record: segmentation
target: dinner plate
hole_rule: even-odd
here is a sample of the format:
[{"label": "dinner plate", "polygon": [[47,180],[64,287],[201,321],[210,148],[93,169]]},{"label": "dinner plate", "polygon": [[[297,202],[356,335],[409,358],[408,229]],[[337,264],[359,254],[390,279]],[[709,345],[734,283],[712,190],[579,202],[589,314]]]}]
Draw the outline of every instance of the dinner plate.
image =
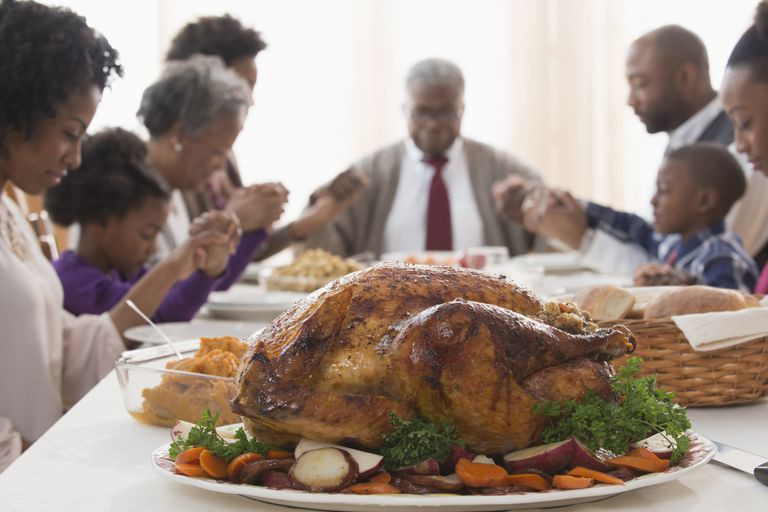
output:
[{"label": "dinner plate", "polygon": [[211,293],[206,308],[212,317],[221,319],[245,321],[269,322],[291,306],[294,302],[307,296],[306,293],[275,291],[268,291],[256,286],[242,285],[235,285],[229,291]]},{"label": "dinner plate", "polygon": [[338,511],[369,512],[373,510],[385,510],[389,512],[434,511],[472,511],[515,510],[531,508],[549,508],[595,501],[626,492],[675,480],[707,463],[717,452],[713,442],[691,431],[691,446],[688,453],[679,464],[670,468],[666,472],[648,474],[629,481],[622,485],[598,484],[590,488],[578,490],[521,493],[499,496],[482,496],[442,494],[438,495],[358,495],[335,493],[312,493],[290,490],[279,490],[256,486],[237,484],[205,478],[193,478],[174,473],[173,464],[168,457],[168,443],[155,450],[152,455],[153,469],[164,477],[183,485],[192,486],[219,493],[241,495],[261,501],[280,505],[321,510]]},{"label": "dinner plate", "polygon": [[[241,322],[225,321],[198,320],[191,322],[174,322],[157,324],[168,337],[174,342],[196,338],[205,337],[233,336],[239,338],[246,338],[265,326],[265,322]],[[124,335],[127,339],[141,343],[156,344],[166,343],[153,327],[149,325],[141,325],[125,330]]]},{"label": "dinner plate", "polygon": [[510,259],[510,263],[527,266],[542,267],[546,273],[563,273],[580,272],[593,269],[581,262],[581,253],[578,251],[565,251],[561,252],[534,253],[517,256]]},{"label": "dinner plate", "polygon": [[263,264],[259,263],[250,263],[243,272],[240,278],[240,282],[248,283],[257,284],[261,282],[265,273],[265,268]]}]

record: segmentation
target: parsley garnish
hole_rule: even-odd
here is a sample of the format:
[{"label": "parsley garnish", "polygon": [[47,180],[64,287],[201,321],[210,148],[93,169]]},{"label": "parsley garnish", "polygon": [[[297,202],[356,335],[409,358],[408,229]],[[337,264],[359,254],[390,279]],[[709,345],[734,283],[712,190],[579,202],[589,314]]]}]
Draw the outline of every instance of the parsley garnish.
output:
[{"label": "parsley garnish", "polygon": [[242,427],[235,432],[235,442],[228,442],[219,435],[216,430],[216,422],[220,413],[212,414],[205,409],[200,420],[190,431],[186,439],[182,437],[171,443],[169,450],[169,456],[173,461],[183,451],[195,447],[204,447],[215,455],[230,461],[240,454],[248,452],[257,452],[266,457],[268,445],[257,440],[248,438]]},{"label": "parsley garnish", "polygon": [[394,431],[383,435],[383,445],[380,452],[384,456],[385,466],[389,469],[394,469],[418,463],[430,458],[434,458],[439,461],[444,461],[450,456],[453,444],[464,447],[464,441],[459,438],[455,425],[447,423],[440,425],[431,422],[423,418],[416,418],[408,420],[399,418],[394,412],[389,412],[389,421],[394,427]]},{"label": "parsley garnish", "polygon": [[672,440],[675,446],[671,462],[676,463],[688,451],[690,440],[685,433],[691,426],[684,409],[674,402],[674,393],[657,390],[655,376],[637,377],[642,359],[632,356],[612,379],[612,390],[620,397],[617,403],[607,402],[589,390],[582,404],[572,400],[559,404],[555,402],[544,402],[534,405],[534,411],[554,419],[543,433],[543,443],[555,442],[574,436],[586,444],[592,450],[605,449],[617,454],[625,453],[631,443],[641,440],[653,434],[663,432],[666,437]]}]

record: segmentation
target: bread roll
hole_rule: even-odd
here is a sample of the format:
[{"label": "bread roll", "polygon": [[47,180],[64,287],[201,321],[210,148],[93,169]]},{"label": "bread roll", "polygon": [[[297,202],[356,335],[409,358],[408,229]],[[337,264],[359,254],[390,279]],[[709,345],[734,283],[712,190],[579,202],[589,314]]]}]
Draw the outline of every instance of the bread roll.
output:
[{"label": "bread roll", "polygon": [[749,301],[746,295],[738,291],[697,285],[682,288],[662,294],[649,302],[644,315],[645,319],[661,318],[678,315],[724,311],[735,311],[754,306],[756,301],[751,296]]},{"label": "bread roll", "polygon": [[579,308],[590,313],[594,321],[600,322],[605,321],[613,321],[625,318],[627,314],[631,311],[635,303],[635,296],[629,291],[623,288],[613,285],[598,285],[581,289],[574,294],[574,301]]}]

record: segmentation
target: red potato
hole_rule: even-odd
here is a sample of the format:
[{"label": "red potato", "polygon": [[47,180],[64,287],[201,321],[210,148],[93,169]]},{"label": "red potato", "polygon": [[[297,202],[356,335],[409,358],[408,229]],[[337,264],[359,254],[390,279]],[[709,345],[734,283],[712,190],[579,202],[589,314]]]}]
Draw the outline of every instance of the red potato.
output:
[{"label": "red potato", "polygon": [[486,455],[480,454],[479,454],[470,460],[474,463],[489,464],[494,465],[496,464],[494,460]]},{"label": "red potato", "polygon": [[393,471],[393,474],[398,476],[415,474],[422,475],[440,475],[440,464],[435,458],[429,458],[416,464],[399,468]]},{"label": "red potato", "polygon": [[416,484],[446,492],[457,492],[463,489],[464,485],[455,473],[447,476],[435,475],[404,475],[402,478]]},{"label": "red potato", "polygon": [[256,460],[245,465],[236,475],[236,479],[231,481],[235,483],[243,483],[253,485],[257,485],[262,483],[262,478],[264,473],[269,470],[280,470],[287,471],[293,466],[295,461],[292,459],[266,459],[264,460]]},{"label": "red potato", "polygon": [[357,480],[359,472],[357,464],[352,456],[345,450],[332,447],[325,447],[306,451],[298,458],[291,468],[289,474],[296,488],[312,492],[333,492],[338,491],[350,485]]},{"label": "red potato", "polygon": [[441,474],[446,475],[453,473],[455,470],[455,466],[459,459],[463,458],[469,460],[474,460],[475,454],[465,448],[458,445],[453,445],[448,459],[440,464],[441,468]]},{"label": "red potato", "polygon": [[659,433],[630,445],[632,449],[640,447],[648,449],[655,454],[658,458],[665,459],[670,459],[675,447],[674,441],[660,433]]},{"label": "red potato", "polygon": [[274,489],[293,489],[294,487],[291,478],[288,473],[272,470],[263,471],[261,478],[261,484],[266,487]]},{"label": "red potato", "polygon": [[307,451],[322,448],[336,448],[345,451],[354,459],[357,464],[359,474],[358,479],[365,479],[379,471],[383,465],[383,456],[377,454],[316,441],[305,438],[301,438],[294,451],[294,457],[297,459]]},{"label": "red potato", "polygon": [[574,451],[570,462],[569,467],[575,467],[580,466],[602,472],[610,471],[610,468],[605,464],[603,460],[579,440],[573,437],[574,443]]},{"label": "red potato", "polygon": [[620,479],[626,482],[633,479],[637,476],[634,471],[628,468],[624,467],[619,467],[606,473],[610,475]]},{"label": "red potato", "polygon": [[560,472],[569,465],[574,454],[575,440],[572,438],[562,441],[528,448],[506,454],[503,458],[506,467],[512,472],[534,469],[552,475],[556,474]]},{"label": "red potato", "polygon": [[247,464],[265,459],[261,454],[254,452],[246,452],[232,459],[228,465],[227,470],[227,475],[230,481],[235,482],[239,481],[239,473]]},{"label": "red potato", "polygon": [[412,494],[417,494],[421,495],[426,494],[444,493],[445,491],[435,488],[417,484],[407,480],[404,478],[396,477],[391,480],[390,484],[400,489],[403,493]]}]

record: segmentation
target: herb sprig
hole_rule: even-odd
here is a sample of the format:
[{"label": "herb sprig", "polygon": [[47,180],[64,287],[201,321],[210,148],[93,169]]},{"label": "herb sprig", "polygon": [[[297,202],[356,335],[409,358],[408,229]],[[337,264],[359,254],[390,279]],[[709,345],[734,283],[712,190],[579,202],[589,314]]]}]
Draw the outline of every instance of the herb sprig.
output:
[{"label": "herb sprig", "polygon": [[200,420],[190,431],[186,438],[180,437],[169,446],[169,456],[173,461],[183,451],[195,447],[204,447],[215,455],[230,461],[240,454],[248,452],[256,452],[265,457],[269,448],[267,444],[257,440],[248,438],[243,428],[239,428],[234,435],[236,441],[230,442],[222,438],[216,430],[216,422],[220,414],[211,414],[210,410],[205,410]]},{"label": "herb sprig", "polygon": [[636,442],[656,433],[663,433],[673,443],[672,463],[676,463],[688,451],[690,440],[685,433],[691,426],[684,409],[674,402],[674,393],[657,390],[655,376],[636,377],[640,370],[641,358],[631,357],[612,379],[612,390],[620,397],[617,403],[605,401],[590,390],[582,404],[572,400],[559,404],[555,402],[541,402],[534,405],[534,411],[550,417],[552,422],[543,432],[544,443],[560,441],[572,436],[578,438],[593,450],[604,449],[619,454],[626,452],[630,443]]},{"label": "herb sprig", "polygon": [[451,453],[453,445],[465,446],[464,442],[458,435],[455,425],[447,423],[440,425],[423,418],[402,419],[393,412],[389,412],[389,421],[394,427],[394,431],[383,435],[383,445],[380,452],[384,456],[385,466],[389,469],[395,469],[424,461],[429,458],[434,458],[441,462],[447,459]]}]

